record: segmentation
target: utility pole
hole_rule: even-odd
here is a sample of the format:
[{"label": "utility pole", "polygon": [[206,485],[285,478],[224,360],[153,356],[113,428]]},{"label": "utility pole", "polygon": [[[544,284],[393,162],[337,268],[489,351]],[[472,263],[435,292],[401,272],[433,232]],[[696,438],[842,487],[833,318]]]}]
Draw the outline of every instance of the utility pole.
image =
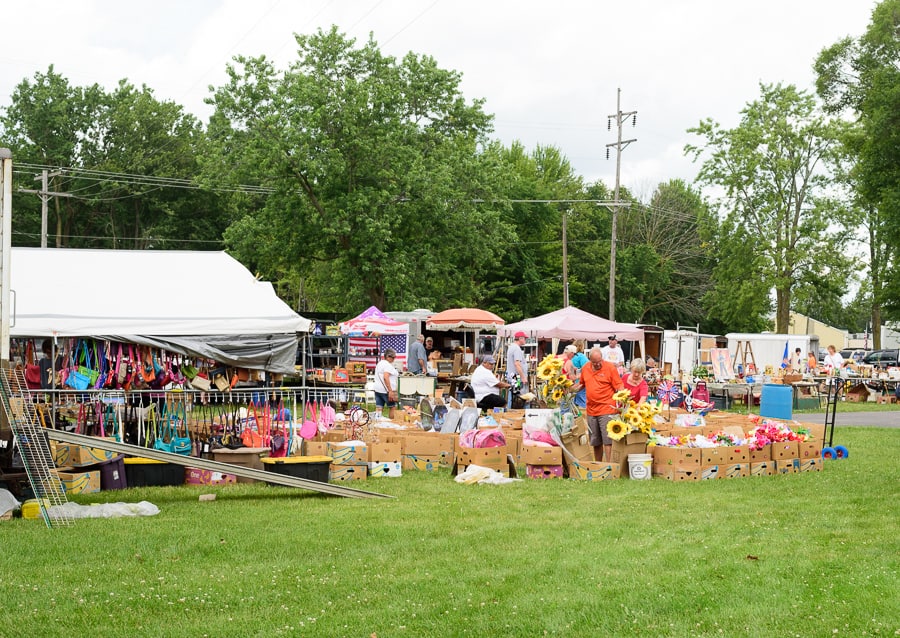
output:
[{"label": "utility pole", "polygon": [[563,211],[562,224],[562,248],[563,266],[562,270],[563,278],[563,306],[564,308],[569,306],[568,270],[567,265],[567,219],[570,209]]},{"label": "utility pole", "polygon": [[622,140],[622,125],[628,118],[632,118],[632,126],[636,125],[636,111],[621,112],[621,91],[620,87],[617,91],[617,109],[616,113],[608,116],[608,130],[610,130],[612,120],[616,119],[617,129],[617,142],[606,144],[607,150],[607,160],[609,156],[609,147],[616,147],[616,172],[614,202],[612,209],[611,254],[609,292],[609,319],[615,322],[615,284],[616,262],[617,220],[619,201],[621,154],[622,150],[637,139]]},{"label": "utility pole", "polygon": [[71,193],[49,192],[49,178],[57,176],[61,174],[60,172],[49,173],[47,169],[43,169],[41,174],[35,176],[35,180],[41,180],[42,190],[26,189],[18,189],[24,193],[38,194],[41,198],[41,248],[47,248],[48,220],[48,204],[50,196],[63,197],[72,197]]},{"label": "utility pole", "polygon": [[11,315],[10,306],[10,297],[11,227],[12,205],[12,154],[9,148],[0,148],[0,365],[7,366],[10,353],[9,344]]}]

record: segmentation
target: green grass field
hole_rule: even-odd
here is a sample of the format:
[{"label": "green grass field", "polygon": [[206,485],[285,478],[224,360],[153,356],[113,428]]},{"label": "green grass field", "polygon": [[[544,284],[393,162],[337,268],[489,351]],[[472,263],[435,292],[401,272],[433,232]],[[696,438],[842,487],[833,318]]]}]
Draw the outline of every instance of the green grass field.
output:
[{"label": "green grass field", "polygon": [[[840,428],[835,438],[850,449],[849,459],[826,462],[824,472],[687,483],[624,480],[589,483],[562,480],[526,481],[504,486],[459,485],[447,473],[407,473],[397,479],[371,479],[355,486],[396,496],[390,500],[346,499],[259,485],[133,489],[78,498],[80,503],[148,500],[162,509],[156,517],[78,521],[70,528],[47,529],[42,521],[20,519],[0,524],[0,636],[379,636],[888,636],[900,633],[898,511],[900,432],[891,429]],[[198,502],[198,495],[215,491],[215,502]]]}]

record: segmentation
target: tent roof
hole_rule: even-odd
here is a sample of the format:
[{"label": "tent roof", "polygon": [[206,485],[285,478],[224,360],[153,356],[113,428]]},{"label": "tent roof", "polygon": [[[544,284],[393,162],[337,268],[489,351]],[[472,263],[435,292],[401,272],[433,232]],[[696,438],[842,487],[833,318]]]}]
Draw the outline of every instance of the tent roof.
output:
[{"label": "tent roof", "polygon": [[498,328],[498,336],[511,336],[520,330],[534,337],[549,339],[554,338],[569,339],[604,340],[611,335],[616,335],[619,340],[639,340],[643,335],[643,330],[631,324],[617,323],[571,306],[537,317],[506,325]]},{"label": "tent roof", "polygon": [[276,295],[270,283],[259,281],[239,262],[225,252],[130,250],[45,249],[14,247],[11,253],[11,290],[15,291],[15,314],[10,332],[13,337],[128,335],[166,336],[290,334],[309,331],[310,322],[296,313]]},{"label": "tent roof", "polygon": [[494,330],[505,323],[503,319],[492,312],[475,308],[453,308],[434,314],[427,319],[426,325],[428,329],[449,331],[458,330]]},{"label": "tent roof", "polygon": [[407,334],[409,330],[409,324],[393,320],[373,305],[354,318],[338,324],[342,334],[356,335],[385,334],[390,335]]}]

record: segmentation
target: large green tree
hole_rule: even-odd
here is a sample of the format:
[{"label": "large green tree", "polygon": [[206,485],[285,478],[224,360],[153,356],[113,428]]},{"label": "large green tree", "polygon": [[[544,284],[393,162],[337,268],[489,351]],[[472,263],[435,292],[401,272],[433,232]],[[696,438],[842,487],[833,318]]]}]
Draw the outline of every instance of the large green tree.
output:
[{"label": "large green tree", "polygon": [[709,300],[711,307],[724,310],[739,303],[746,310],[766,308],[769,289],[775,292],[775,330],[788,333],[792,295],[799,283],[815,275],[840,282],[846,278],[849,266],[843,251],[846,233],[842,225],[843,208],[829,198],[830,170],[837,158],[838,126],[820,113],[812,96],[791,86],[762,84],[760,98],[743,109],[740,123],[733,129],[725,129],[708,118],[690,131],[703,139],[700,145],[688,145],[685,151],[696,160],[703,158],[697,181],[721,191],[714,201],[724,226],[717,239],[727,262],[721,261]]},{"label": "large green tree", "polygon": [[209,128],[214,155],[205,167],[210,178],[262,186],[272,190],[262,207],[247,214],[229,229],[226,240],[242,260],[263,272],[302,281],[307,299],[331,299],[323,309],[350,312],[369,302],[384,308],[442,307],[484,299],[484,275],[491,269],[495,246],[510,242],[512,235],[493,202],[500,166],[497,156],[485,151],[491,120],[478,100],[468,104],[459,91],[460,74],[440,68],[432,58],[411,53],[400,60],[382,54],[372,38],[360,46],[335,29],[297,36],[298,57],[282,72],[263,57],[239,57],[228,67],[229,83],[216,89],[210,101],[216,109]]},{"label": "large green tree", "polygon": [[[69,195],[51,198],[49,234],[52,245],[73,247],[200,248],[218,247],[227,219],[220,211],[215,194],[199,192],[193,178],[198,172],[197,156],[206,138],[198,121],[176,104],[158,100],[146,86],[138,90],[123,79],[112,93],[98,86],[74,87],[52,68],[19,83],[0,121],[0,139],[13,150],[18,183],[34,190],[33,174],[45,168],[49,171],[49,190]],[[38,245],[41,224],[39,199],[35,195],[16,193],[14,221],[17,244]]]},{"label": "large green tree", "polygon": [[[900,320],[900,267],[896,266],[900,241],[900,34],[900,0],[885,0],[875,7],[867,32],[857,40],[847,37],[824,49],[816,60],[817,89],[828,110],[834,113],[852,112],[856,124],[844,138],[845,146],[853,160],[853,165],[848,171],[848,180],[853,190],[853,200],[862,213],[860,223],[865,231],[869,254],[869,276],[872,298],[871,319],[874,326],[882,324],[882,306],[890,317]],[[880,346],[880,331],[876,329],[876,347]]]},{"label": "large green tree", "polygon": [[698,226],[708,213],[699,193],[680,180],[672,180],[658,186],[647,203],[634,202],[619,215],[620,222],[617,261],[618,294],[616,316],[623,321],[654,323],[669,326],[680,324],[700,323],[706,316],[701,300],[710,287],[707,260]]}]

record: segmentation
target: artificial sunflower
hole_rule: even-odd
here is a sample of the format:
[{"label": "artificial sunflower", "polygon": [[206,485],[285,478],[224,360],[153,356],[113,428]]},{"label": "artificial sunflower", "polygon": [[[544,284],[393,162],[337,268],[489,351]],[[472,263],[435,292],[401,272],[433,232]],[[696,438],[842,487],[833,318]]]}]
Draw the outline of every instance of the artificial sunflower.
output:
[{"label": "artificial sunflower", "polygon": [[546,381],[554,376],[554,371],[547,366],[539,366],[537,370],[537,376],[542,380]]},{"label": "artificial sunflower", "polygon": [[565,391],[561,388],[557,388],[552,391],[551,398],[554,402],[558,402],[565,396]]},{"label": "artificial sunflower", "polygon": [[630,400],[631,394],[629,390],[623,390],[617,391],[613,396],[613,400],[619,403],[624,403]]},{"label": "artificial sunflower", "polygon": [[628,433],[628,426],[624,421],[617,419],[613,419],[608,422],[607,427],[607,432],[612,440],[620,440]]}]

